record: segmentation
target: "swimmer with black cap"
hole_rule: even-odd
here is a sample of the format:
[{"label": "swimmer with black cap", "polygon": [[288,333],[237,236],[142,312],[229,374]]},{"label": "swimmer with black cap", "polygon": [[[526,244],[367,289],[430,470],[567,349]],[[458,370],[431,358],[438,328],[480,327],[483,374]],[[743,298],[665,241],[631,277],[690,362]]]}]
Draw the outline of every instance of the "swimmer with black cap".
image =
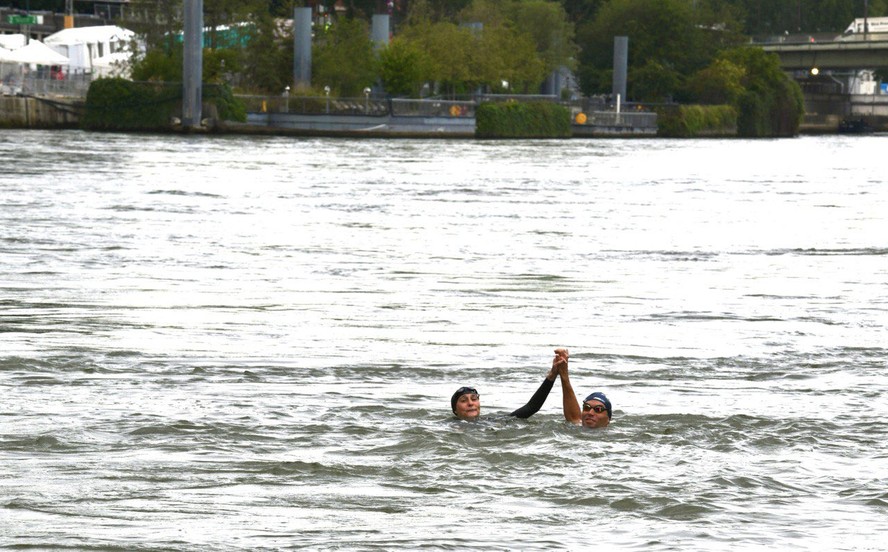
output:
[{"label": "swimmer with black cap", "polygon": [[563,410],[566,421],[589,428],[603,428],[608,426],[613,414],[610,400],[601,392],[592,393],[584,399],[581,409],[571,385],[568,372],[568,351],[564,349],[555,349],[556,356],[552,366],[558,371],[561,379],[563,399]]},{"label": "swimmer with black cap", "polygon": [[[461,387],[451,396],[451,407],[455,416],[462,420],[475,420],[480,417],[481,411],[480,395],[476,389],[471,387]],[[551,390],[558,373],[554,363],[539,387],[527,404],[509,414],[509,416],[525,419],[530,417],[541,409]]]}]

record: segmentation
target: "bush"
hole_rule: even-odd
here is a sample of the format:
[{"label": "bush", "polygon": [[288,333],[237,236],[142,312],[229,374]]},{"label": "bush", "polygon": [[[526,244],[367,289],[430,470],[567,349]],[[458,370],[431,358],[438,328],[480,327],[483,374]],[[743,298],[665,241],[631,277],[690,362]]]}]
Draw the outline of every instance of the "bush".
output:
[{"label": "bush", "polygon": [[737,109],[729,105],[708,106],[698,105],[683,105],[675,107],[658,109],[658,135],[664,137],[732,136],[737,134],[738,114]]},{"label": "bush", "polygon": [[81,122],[82,127],[89,130],[112,130],[145,131],[164,130],[170,128],[170,118],[181,112],[182,89],[180,85],[160,83],[138,83],[120,78],[102,78],[91,83],[86,100],[86,110]]},{"label": "bush", "polygon": [[505,103],[485,102],[476,109],[476,136],[480,138],[566,138],[572,135],[569,108],[549,102],[538,102],[522,103],[510,101]]},{"label": "bush", "polygon": [[[155,83],[135,82],[119,78],[97,79],[91,84],[87,95],[84,116],[81,121],[81,126],[88,130],[149,131],[170,130],[171,120],[182,113],[182,86],[178,83]],[[246,121],[246,110],[244,104],[233,96],[230,87],[223,85],[207,85],[202,88],[202,101],[209,105],[215,105],[218,116],[222,120]]]}]

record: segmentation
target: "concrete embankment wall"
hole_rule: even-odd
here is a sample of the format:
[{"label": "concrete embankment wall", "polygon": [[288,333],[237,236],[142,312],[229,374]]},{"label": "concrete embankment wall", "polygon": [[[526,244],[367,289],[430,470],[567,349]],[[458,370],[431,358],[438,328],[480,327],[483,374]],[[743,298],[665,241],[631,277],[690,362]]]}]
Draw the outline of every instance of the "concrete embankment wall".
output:
[{"label": "concrete embankment wall", "polygon": [[434,137],[473,137],[475,132],[475,119],[471,117],[452,118],[444,117],[372,116],[352,115],[304,115],[280,113],[249,113],[247,123],[241,124],[226,122],[221,126],[232,131],[314,135],[389,136]]},{"label": "concrete embankment wall", "polygon": [[0,127],[9,128],[77,128],[79,121],[79,117],[82,110],[82,103],[78,102],[21,96],[0,96]]}]

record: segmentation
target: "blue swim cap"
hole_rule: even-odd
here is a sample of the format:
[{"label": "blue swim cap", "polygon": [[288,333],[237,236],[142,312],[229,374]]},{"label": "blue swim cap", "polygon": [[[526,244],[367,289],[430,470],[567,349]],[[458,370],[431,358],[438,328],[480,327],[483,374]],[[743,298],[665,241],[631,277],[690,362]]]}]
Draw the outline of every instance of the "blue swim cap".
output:
[{"label": "blue swim cap", "polygon": [[456,404],[460,396],[467,394],[472,394],[479,395],[476,389],[469,387],[461,387],[452,395],[451,401],[452,411],[456,414]]},{"label": "blue swim cap", "polygon": [[584,403],[593,400],[597,400],[605,405],[609,420],[612,418],[612,407],[611,403],[604,393],[600,392],[594,392],[588,396],[584,399]]}]

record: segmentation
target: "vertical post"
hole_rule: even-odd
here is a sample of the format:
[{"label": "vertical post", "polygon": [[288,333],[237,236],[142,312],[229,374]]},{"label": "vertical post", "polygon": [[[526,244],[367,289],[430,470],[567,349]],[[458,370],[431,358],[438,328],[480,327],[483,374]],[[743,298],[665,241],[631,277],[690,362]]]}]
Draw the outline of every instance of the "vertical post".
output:
[{"label": "vertical post", "polygon": [[620,98],[625,98],[626,94],[628,65],[628,36],[615,36],[614,41],[613,76],[612,91],[613,95]]},{"label": "vertical post", "polygon": [[187,129],[200,126],[202,110],[201,98],[202,94],[202,57],[203,35],[203,0],[185,0],[184,23],[183,78],[183,111],[182,122],[183,128]]},{"label": "vertical post", "polygon": [[[373,44],[374,52],[378,54],[381,49],[388,45],[390,37],[390,16],[387,14],[373,14],[371,25],[371,40]],[[374,84],[374,88],[378,94],[383,94],[383,86],[379,80]]]},{"label": "vertical post", "polygon": [[388,44],[390,31],[390,16],[387,14],[375,14],[372,16],[371,37],[374,47],[374,51],[378,52],[382,48]]},{"label": "vertical post", "polygon": [[75,0],[66,0],[65,13],[63,20],[65,29],[74,28],[73,1]]},{"label": "vertical post", "polygon": [[303,86],[308,87],[311,83],[311,58],[312,8],[308,7],[298,7],[294,9],[294,56],[293,79],[296,86]]},{"label": "vertical post", "polygon": [[864,41],[868,40],[868,30],[869,32],[868,23],[868,0],[864,0]]}]

